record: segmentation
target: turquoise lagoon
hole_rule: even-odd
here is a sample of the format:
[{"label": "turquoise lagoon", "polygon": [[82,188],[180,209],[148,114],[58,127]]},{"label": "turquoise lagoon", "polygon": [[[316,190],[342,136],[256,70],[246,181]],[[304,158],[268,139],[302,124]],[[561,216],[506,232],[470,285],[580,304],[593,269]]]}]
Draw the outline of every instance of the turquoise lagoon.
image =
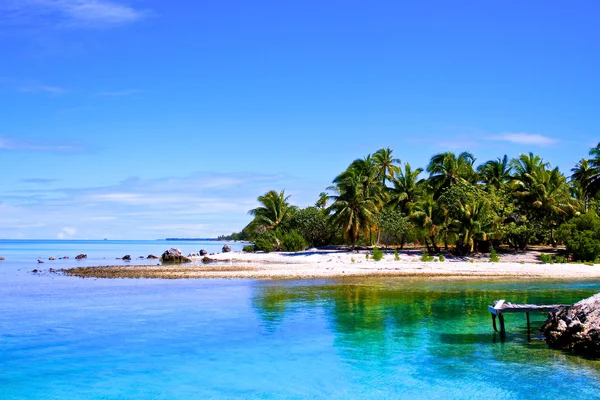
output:
[{"label": "turquoise lagoon", "polygon": [[[238,280],[102,280],[29,273],[34,268],[58,268],[80,265],[73,259],[37,264],[36,258],[89,253],[88,264],[115,264],[115,256],[158,254],[168,247],[180,247],[186,252],[201,249],[218,252],[223,242],[128,242],[0,241],[0,254],[8,259],[0,263],[0,399],[168,399],[247,398],[431,399],[600,399],[600,362],[548,349],[536,332],[528,342],[524,315],[507,315],[508,338],[503,342],[493,331],[486,307],[493,299],[504,298],[514,302],[569,303],[600,291],[600,281],[501,281],[385,278],[379,279],[283,281]],[[533,325],[540,325],[545,315],[533,315]]]}]

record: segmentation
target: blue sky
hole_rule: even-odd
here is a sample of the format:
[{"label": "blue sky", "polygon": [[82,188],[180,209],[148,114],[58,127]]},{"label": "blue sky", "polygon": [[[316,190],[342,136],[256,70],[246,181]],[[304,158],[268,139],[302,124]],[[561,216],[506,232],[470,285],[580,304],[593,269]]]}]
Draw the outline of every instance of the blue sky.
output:
[{"label": "blue sky", "polygon": [[598,109],[600,54],[599,5],[594,1],[407,1],[286,1],[28,0],[0,0],[0,166],[3,172],[0,199],[0,238],[151,239],[176,236],[207,237],[239,230],[251,220],[246,211],[256,206],[256,197],[271,189],[285,189],[294,204],[308,206],[352,160],[389,145],[401,160],[422,167],[435,152],[471,150],[478,164],[501,156],[533,151],[566,173],[600,140]]}]

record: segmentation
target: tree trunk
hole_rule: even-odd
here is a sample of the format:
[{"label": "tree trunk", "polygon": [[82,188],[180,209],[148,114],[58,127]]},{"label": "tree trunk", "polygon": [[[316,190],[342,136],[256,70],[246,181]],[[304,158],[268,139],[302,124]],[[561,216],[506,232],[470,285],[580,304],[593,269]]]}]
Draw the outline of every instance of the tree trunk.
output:
[{"label": "tree trunk", "polygon": [[438,247],[436,242],[435,237],[434,235],[430,235],[430,239],[432,243],[432,247],[433,247],[435,253],[438,253],[439,251],[439,247]]}]

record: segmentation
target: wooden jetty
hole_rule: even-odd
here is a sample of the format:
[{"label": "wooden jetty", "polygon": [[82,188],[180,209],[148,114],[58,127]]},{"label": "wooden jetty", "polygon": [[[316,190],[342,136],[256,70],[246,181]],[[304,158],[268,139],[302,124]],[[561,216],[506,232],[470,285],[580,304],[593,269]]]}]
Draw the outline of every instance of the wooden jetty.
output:
[{"label": "wooden jetty", "polygon": [[[499,332],[503,339],[506,335],[504,313],[526,313],[528,337],[530,332],[530,319],[529,312],[548,312],[558,310],[562,308],[568,307],[571,305],[545,305],[523,304],[513,304],[504,300],[495,300],[493,306],[488,306],[488,310],[491,312],[493,329],[497,332]],[[500,331],[498,331],[496,324],[496,316],[498,319],[500,327]]]}]

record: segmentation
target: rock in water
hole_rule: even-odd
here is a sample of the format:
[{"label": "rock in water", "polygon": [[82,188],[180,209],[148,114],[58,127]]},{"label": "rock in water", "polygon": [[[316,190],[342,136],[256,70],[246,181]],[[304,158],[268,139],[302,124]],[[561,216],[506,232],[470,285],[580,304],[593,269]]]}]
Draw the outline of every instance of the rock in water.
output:
[{"label": "rock in water", "polygon": [[222,251],[223,253],[230,252],[232,251],[231,246],[229,244],[225,244],[222,249]]},{"label": "rock in water", "polygon": [[127,261],[131,261],[131,255],[125,255],[122,259],[122,260]]},{"label": "rock in water", "polygon": [[600,293],[589,298],[582,300],[574,305],[551,313],[541,329],[546,338],[546,342],[550,347],[565,350],[570,350],[589,357],[600,358]]},{"label": "rock in water", "polygon": [[[79,259],[78,260],[87,258],[87,254],[80,254],[76,256],[75,259]],[[68,259],[68,256],[63,257],[66,259]]]},{"label": "rock in water", "polygon": [[203,256],[207,255],[207,251],[205,249],[201,249],[199,252],[200,257],[201,256]]},{"label": "rock in water", "polygon": [[158,257],[152,254],[149,255],[145,258],[150,259],[158,259]]},{"label": "rock in water", "polygon": [[175,263],[190,262],[191,260],[190,258],[183,256],[182,251],[176,248],[172,248],[167,250],[163,253],[161,257],[161,261],[164,263]]}]

